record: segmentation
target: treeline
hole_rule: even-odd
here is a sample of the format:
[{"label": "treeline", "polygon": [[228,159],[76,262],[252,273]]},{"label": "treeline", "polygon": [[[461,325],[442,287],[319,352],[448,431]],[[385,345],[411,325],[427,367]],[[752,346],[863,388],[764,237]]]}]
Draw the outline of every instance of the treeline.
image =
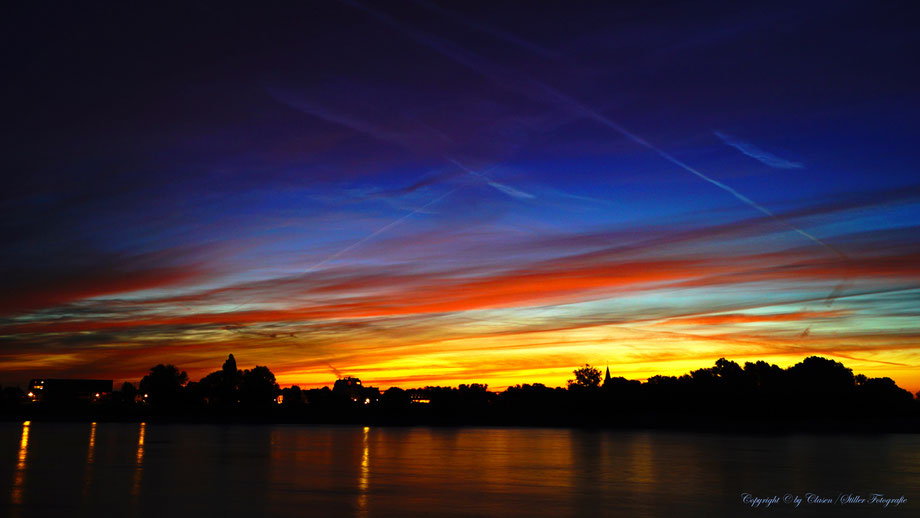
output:
[{"label": "treeline", "polygon": [[576,369],[566,388],[552,388],[539,383],[518,385],[493,393],[483,384],[407,389],[392,387],[381,393],[375,388],[337,382],[333,388],[302,390],[297,386],[280,389],[268,367],[238,370],[232,354],[219,370],[195,382],[188,382],[188,374],[171,365],[157,365],[135,386],[127,382],[104,401],[88,402],[83,406],[68,404],[66,409],[49,404],[4,404],[5,413],[26,413],[34,416],[91,413],[96,417],[117,419],[154,418],[193,420],[253,420],[275,422],[386,424],[570,426],[775,429],[885,430],[920,431],[920,401],[889,378],[872,378],[855,374],[841,363],[821,357],[810,357],[786,369],[762,361],[743,364],[720,358],[713,367],[696,370],[681,376],[654,376],[643,382],[618,377],[603,379],[601,371],[589,365]]},{"label": "treeline", "polygon": [[[870,378],[852,371],[841,363],[821,357],[813,356],[785,369],[763,361],[740,364],[721,358],[712,367],[696,370],[681,376],[653,376],[643,383],[622,378],[611,378],[598,386],[593,380],[599,378],[599,371],[588,366],[575,371],[575,379],[570,382],[566,395],[556,400],[557,411],[570,404],[572,419],[586,415],[594,408],[604,408],[603,417],[585,417],[583,422],[607,423],[628,422],[654,426],[693,426],[697,427],[738,425],[777,426],[784,427],[787,423],[831,427],[838,424],[845,427],[866,429],[883,428],[915,429],[920,413],[920,403],[910,392],[899,387],[889,378]],[[511,412],[524,406],[537,408],[539,400],[547,400],[545,389],[524,386],[507,390],[521,399],[505,408]],[[571,391],[579,392],[581,396],[567,397]]]}]

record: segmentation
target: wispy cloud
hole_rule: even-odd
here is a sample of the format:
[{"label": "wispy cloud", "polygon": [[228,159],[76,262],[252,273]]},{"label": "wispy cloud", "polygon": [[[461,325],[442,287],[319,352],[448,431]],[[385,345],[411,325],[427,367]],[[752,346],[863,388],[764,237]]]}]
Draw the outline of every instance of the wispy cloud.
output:
[{"label": "wispy cloud", "polygon": [[487,180],[487,184],[492,187],[512,197],[519,199],[533,199],[536,197],[531,194],[512,187],[501,183],[490,180]]},{"label": "wispy cloud", "polygon": [[[316,103],[307,102],[288,92],[275,88],[269,88],[268,92],[277,100],[293,108],[335,124],[340,125],[382,141],[398,145],[411,151],[418,147],[411,143],[419,138],[418,133],[400,133],[389,131],[376,127],[372,123],[331,110],[327,107]],[[525,200],[536,199],[535,195],[492,179],[483,174],[464,165],[460,161],[445,155],[446,160],[469,174],[484,181],[487,185],[506,195],[519,200]],[[408,188],[411,191],[437,182],[441,180],[450,180],[450,175],[441,175],[434,178],[423,178]],[[429,131],[434,131],[430,126],[419,124],[419,127]],[[434,133],[433,136],[440,138],[440,134]]]},{"label": "wispy cloud", "polygon": [[523,191],[502,183],[497,182],[487,177],[484,173],[476,171],[467,167],[455,159],[447,157],[447,160],[474,177],[480,178],[485,181],[487,185],[497,190],[514,198],[521,199],[534,199],[535,195]]},{"label": "wispy cloud", "polygon": [[[411,25],[398,20],[357,0],[341,0],[348,4],[362,10],[387,25],[404,32],[417,42],[486,77],[504,88],[525,95],[535,101],[551,105],[567,113],[576,115],[595,121],[654,153],[683,170],[721,189],[752,208],[772,218],[844,260],[848,257],[837,248],[811,233],[782,218],[772,211],[734,188],[704,173],[604,114],[544,82],[519,71],[515,71],[440,38],[429,35]],[[834,289],[828,297],[828,303],[839,295],[839,289]],[[844,278],[838,286],[843,286],[848,279]]]},{"label": "wispy cloud", "polygon": [[727,145],[736,149],[742,153],[771,167],[781,169],[797,169],[804,168],[804,164],[788,160],[766,151],[750,143],[718,131],[713,133]]},{"label": "wispy cloud", "polygon": [[[0,381],[5,387],[41,374],[138,380],[152,364],[174,362],[197,380],[234,352],[241,365],[269,364],[282,384],[329,384],[338,373],[357,375],[370,384],[486,382],[493,388],[519,382],[564,383],[576,363],[611,361],[612,371],[635,378],[710,365],[714,358],[796,361],[806,354],[838,355],[920,389],[917,307],[920,278],[920,192],[910,170],[912,147],[898,125],[880,125],[901,95],[903,68],[878,66],[904,45],[902,33],[861,32],[859,39],[831,24],[804,27],[819,45],[798,57],[768,52],[755,61],[738,60],[778,37],[746,7],[726,17],[699,16],[683,24],[692,7],[668,11],[489,7],[421,0],[401,6],[344,0],[324,6],[249,17],[272,30],[240,34],[236,16],[191,25],[167,45],[193,49],[158,67],[156,89],[144,74],[120,74],[115,94],[91,74],[75,79],[67,62],[11,76],[38,96],[15,113],[20,128],[7,154],[14,157],[0,200],[4,249],[0,264]],[[708,145],[770,172],[799,171],[808,158],[772,145],[759,125],[798,109],[789,136],[839,169],[811,171],[808,181],[785,174],[788,184],[765,195],[733,179],[697,136],[703,119]],[[757,76],[762,69],[786,65],[807,75],[808,84],[841,85],[840,95],[814,97],[814,87],[753,103],[758,91],[785,87],[779,75]],[[134,61],[101,56],[90,47],[78,49],[87,70]],[[856,99],[880,84],[888,87],[860,110],[849,110],[839,99]],[[47,84],[68,84],[79,98],[43,95]],[[128,44],[125,53],[149,50],[155,62],[163,45]],[[874,42],[853,52],[838,52],[854,40]],[[885,76],[883,80],[852,65],[861,61]],[[211,64],[207,77],[192,73],[203,61]],[[819,306],[823,298],[836,299],[834,311]],[[802,13],[780,10],[773,21]],[[709,133],[721,127],[742,137]]]}]

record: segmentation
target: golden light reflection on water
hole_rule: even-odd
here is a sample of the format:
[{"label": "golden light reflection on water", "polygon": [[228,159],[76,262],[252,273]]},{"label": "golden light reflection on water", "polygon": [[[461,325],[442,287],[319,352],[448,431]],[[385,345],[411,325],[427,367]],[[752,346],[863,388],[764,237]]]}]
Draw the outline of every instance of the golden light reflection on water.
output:
[{"label": "golden light reflection on water", "polygon": [[369,480],[369,434],[370,428],[366,426],[363,428],[362,445],[362,456],[359,473],[358,488],[359,486],[358,505],[358,516],[362,518],[367,517],[367,504]]},{"label": "golden light reflection on water", "polygon": [[136,497],[139,492],[141,482],[143,466],[145,432],[146,422],[140,423],[137,448],[135,468],[132,489],[132,496]]},{"label": "golden light reflection on water", "polygon": [[11,495],[11,500],[13,504],[21,504],[22,500],[23,488],[25,480],[25,472],[27,464],[30,421],[24,421],[18,455],[18,460],[15,473]]},{"label": "golden light reflection on water", "polygon": [[[771,487],[796,481],[807,488],[833,477],[865,486],[880,484],[906,493],[917,485],[910,475],[920,456],[900,453],[920,451],[920,438],[909,436],[880,439],[857,437],[730,437],[680,433],[538,429],[465,429],[310,427],[281,426],[238,434],[221,427],[175,427],[168,432],[180,434],[180,441],[158,442],[163,430],[152,429],[151,462],[146,462],[146,424],[95,426],[42,423],[34,435],[28,424],[19,422],[22,434],[18,465],[11,449],[5,479],[12,482],[15,466],[21,504],[0,503],[0,517],[53,516],[55,510],[75,510],[77,515],[150,516],[167,496],[170,506],[192,509],[201,505],[226,516],[338,516],[367,518],[381,514],[395,517],[436,515],[545,517],[568,516],[737,516],[736,500],[723,496],[749,484]],[[87,469],[82,463],[92,463],[90,490],[81,502],[81,477]],[[177,459],[169,476],[156,477],[156,464]],[[804,458],[813,469],[788,471]],[[99,470],[95,469],[95,447],[99,446]],[[849,452],[844,460],[836,460],[840,450]],[[373,492],[369,483],[372,469],[375,478]],[[369,464],[373,438],[374,466]]]},{"label": "golden light reflection on water", "polygon": [[97,423],[92,421],[90,432],[87,452],[86,465],[86,469],[84,478],[83,495],[84,499],[88,496],[90,485],[91,485],[94,460],[95,440]]},{"label": "golden light reflection on water", "polygon": [[653,465],[654,461],[653,457],[655,453],[652,446],[651,439],[648,434],[638,434],[632,444],[630,450],[630,463],[629,467],[632,481],[637,484],[645,486],[653,486],[656,482],[656,478]]}]

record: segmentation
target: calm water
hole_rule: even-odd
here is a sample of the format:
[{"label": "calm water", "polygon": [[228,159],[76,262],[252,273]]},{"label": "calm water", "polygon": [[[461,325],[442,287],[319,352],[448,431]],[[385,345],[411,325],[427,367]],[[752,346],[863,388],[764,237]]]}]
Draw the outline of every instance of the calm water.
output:
[{"label": "calm water", "polygon": [[[461,429],[131,424],[65,424],[33,422],[0,424],[0,516],[20,517],[37,516],[329,516],[333,517],[478,516],[564,517],[569,516],[920,516],[920,451],[920,438],[908,435],[848,436],[787,436],[771,437],[649,432],[600,432],[548,429]],[[841,492],[866,496],[873,492],[909,499],[898,507],[874,505],[802,504],[797,510],[781,504],[755,510],[741,502],[744,491],[758,497],[811,492],[834,499]]]}]

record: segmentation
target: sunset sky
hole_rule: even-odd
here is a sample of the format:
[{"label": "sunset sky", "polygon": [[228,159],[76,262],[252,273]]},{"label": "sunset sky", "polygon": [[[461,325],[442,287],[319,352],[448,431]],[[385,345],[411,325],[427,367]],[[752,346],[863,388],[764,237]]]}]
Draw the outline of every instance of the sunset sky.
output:
[{"label": "sunset sky", "polygon": [[760,4],[617,2],[543,8],[528,2],[368,2],[341,0],[284,8],[162,10],[159,3],[59,7],[29,2],[3,7],[3,173],[0,272],[0,385],[23,384],[33,377],[86,377],[136,381],[156,363],[174,363],[197,381],[234,353],[240,368],[269,365],[282,386],[322,387],[347,374],[379,387],[488,383],[492,390],[524,382],[563,386],[574,368],[587,362],[633,380],[711,366],[718,357],[791,365],[810,355],[825,355],[869,376],[889,376],[912,392],[920,391],[920,102],[916,66],[920,37],[909,3],[801,2]]}]

